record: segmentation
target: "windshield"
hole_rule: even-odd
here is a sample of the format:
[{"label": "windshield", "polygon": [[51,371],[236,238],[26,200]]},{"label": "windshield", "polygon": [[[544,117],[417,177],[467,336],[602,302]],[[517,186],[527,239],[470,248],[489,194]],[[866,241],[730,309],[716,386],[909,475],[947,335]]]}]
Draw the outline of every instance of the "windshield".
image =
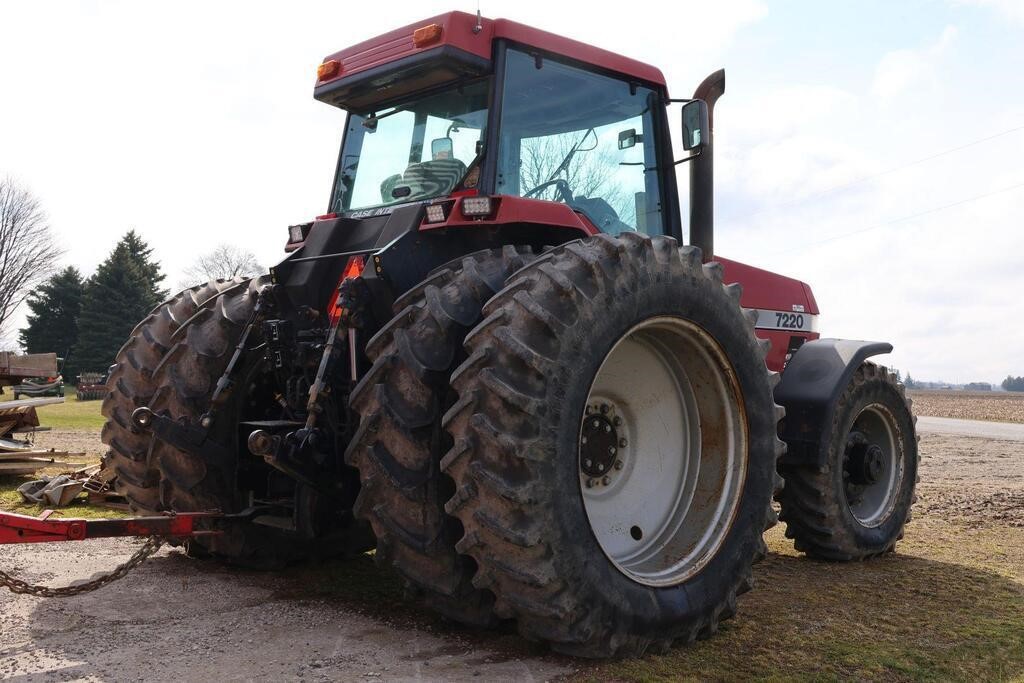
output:
[{"label": "windshield", "polygon": [[487,112],[489,81],[480,81],[463,84],[386,109],[350,114],[331,211],[340,212],[384,206],[446,195],[458,186],[481,151]]},{"label": "windshield", "polygon": [[507,53],[501,116],[497,192],[562,202],[585,214],[600,230],[614,234],[630,230],[663,235],[660,187],[658,181],[654,112],[658,104],[657,94],[649,88],[560,63],[548,58],[538,61],[534,56],[510,49]]}]

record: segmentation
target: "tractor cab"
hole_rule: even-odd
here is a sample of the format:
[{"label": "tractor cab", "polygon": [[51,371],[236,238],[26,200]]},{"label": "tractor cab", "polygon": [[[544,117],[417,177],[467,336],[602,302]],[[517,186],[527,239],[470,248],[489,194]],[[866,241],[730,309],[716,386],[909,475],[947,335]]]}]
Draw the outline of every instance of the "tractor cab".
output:
[{"label": "tractor cab", "polygon": [[[661,71],[626,58],[506,20],[490,20],[453,12],[392,33],[328,57],[319,70],[316,98],[350,111],[331,198],[330,211],[340,216],[378,215],[413,202],[441,205],[426,215],[426,223],[447,224],[452,219],[493,217],[499,202],[460,202],[460,215],[452,217],[453,197],[499,197],[512,205],[523,199],[559,203],[577,215],[582,232],[678,234],[679,224],[672,163],[665,108],[668,97]],[[466,216],[467,212],[490,210],[486,215]]]}]

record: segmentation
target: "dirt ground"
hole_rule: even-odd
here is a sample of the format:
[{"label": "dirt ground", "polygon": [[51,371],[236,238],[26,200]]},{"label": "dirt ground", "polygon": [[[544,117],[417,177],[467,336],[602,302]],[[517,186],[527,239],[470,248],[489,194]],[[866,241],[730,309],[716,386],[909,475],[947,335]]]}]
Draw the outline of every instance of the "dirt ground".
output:
[{"label": "dirt ground", "polygon": [[[554,656],[506,631],[477,632],[452,625],[406,601],[398,579],[377,569],[368,555],[351,560],[296,567],[280,573],[245,572],[187,558],[176,548],[167,548],[122,581],[91,594],[56,601],[0,593],[0,678],[16,681],[225,680],[486,680],[627,680],[631,681],[788,679],[925,680],[1012,680],[1024,674],[1024,442],[927,435],[922,440],[920,499],[897,554],[852,566],[811,561],[796,554],[778,526],[767,534],[770,556],[756,568],[757,588],[740,599],[739,614],[712,639],[662,655],[616,662],[588,662]],[[110,540],[73,544],[0,547],[0,569],[58,586],[116,565],[138,546],[131,540]],[[98,454],[99,442],[93,434],[50,433],[47,443]]]},{"label": "dirt ground", "polygon": [[915,412],[920,415],[964,419],[1024,423],[1024,393],[1018,392],[920,391],[907,392],[913,400]]}]

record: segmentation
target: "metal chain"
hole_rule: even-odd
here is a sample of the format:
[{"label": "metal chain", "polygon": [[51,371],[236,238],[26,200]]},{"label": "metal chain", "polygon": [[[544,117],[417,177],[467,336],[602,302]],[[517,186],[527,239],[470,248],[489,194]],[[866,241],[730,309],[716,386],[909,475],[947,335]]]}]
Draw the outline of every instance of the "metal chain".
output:
[{"label": "metal chain", "polygon": [[0,571],[0,586],[7,589],[16,594],[26,594],[38,597],[68,597],[96,590],[123,577],[133,569],[140,565],[161,547],[164,541],[161,537],[152,536],[148,538],[141,548],[130,558],[113,570],[87,582],[56,588],[40,585],[33,585]]}]

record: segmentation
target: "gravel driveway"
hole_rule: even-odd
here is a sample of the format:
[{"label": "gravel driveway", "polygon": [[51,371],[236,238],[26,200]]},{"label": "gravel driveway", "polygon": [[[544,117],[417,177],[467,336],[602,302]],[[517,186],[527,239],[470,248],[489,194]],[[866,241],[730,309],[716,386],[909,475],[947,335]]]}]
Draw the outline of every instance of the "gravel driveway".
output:
[{"label": "gravel driveway", "polygon": [[[281,574],[238,571],[186,558],[178,549],[164,549],[122,581],[90,594],[64,599],[41,599],[0,591],[0,678],[11,681],[118,680],[200,681],[295,680],[398,681],[431,680],[464,681],[543,681],[573,671],[570,660],[531,655],[526,645],[513,636],[486,636],[489,646],[481,646],[479,635],[443,623],[426,614],[420,617],[401,606],[391,615],[373,605],[373,601],[319,590],[325,580],[324,567],[297,568]],[[132,553],[138,543],[121,538],[76,543],[9,546],[0,549],[0,569],[59,586],[113,567]],[[366,556],[356,560],[355,580],[373,571]]]}]

